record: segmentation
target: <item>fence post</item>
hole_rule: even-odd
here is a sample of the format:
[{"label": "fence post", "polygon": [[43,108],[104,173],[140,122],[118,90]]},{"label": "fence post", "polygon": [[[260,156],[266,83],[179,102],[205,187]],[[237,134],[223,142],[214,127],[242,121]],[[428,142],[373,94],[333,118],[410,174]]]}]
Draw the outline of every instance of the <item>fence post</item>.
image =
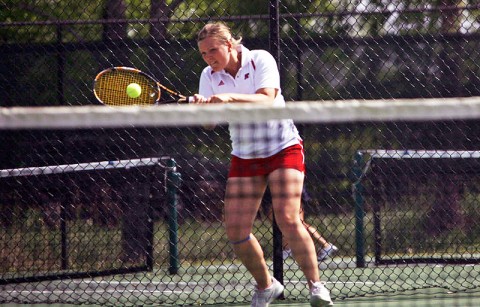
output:
[{"label": "fence post", "polygon": [[364,235],[364,218],[365,214],[364,209],[364,201],[362,193],[363,187],[361,182],[363,175],[363,164],[364,166],[363,152],[357,151],[354,158],[354,164],[353,168],[354,182],[352,186],[352,189],[355,206],[355,220],[356,222],[355,227],[356,249],[356,263],[357,267],[361,268],[365,267]]},{"label": "fence post", "polygon": [[167,161],[167,195],[169,212],[168,216],[169,238],[170,259],[169,274],[177,274],[179,269],[178,250],[178,222],[177,199],[177,190],[181,183],[181,174],[176,171],[176,161],[172,158]]},{"label": "fence post", "polygon": [[[279,4],[279,0],[270,0],[269,5],[270,23],[269,42],[269,46],[270,52],[275,59],[280,71],[280,23]],[[273,214],[273,274],[276,279],[283,284],[283,269],[282,246],[282,234],[278,227],[275,220],[275,216]],[[283,293],[282,295],[278,298],[283,298]]]}]

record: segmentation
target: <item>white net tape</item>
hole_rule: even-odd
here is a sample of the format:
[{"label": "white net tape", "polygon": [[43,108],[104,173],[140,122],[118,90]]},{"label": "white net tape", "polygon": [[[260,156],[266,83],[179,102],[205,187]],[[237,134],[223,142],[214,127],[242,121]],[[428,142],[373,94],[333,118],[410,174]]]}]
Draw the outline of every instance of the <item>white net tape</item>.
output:
[{"label": "white net tape", "polygon": [[166,105],[147,107],[132,106],[128,107],[83,106],[48,107],[22,107],[0,108],[0,129],[58,129],[133,127],[172,126],[202,125],[211,124],[257,122],[272,119],[290,118],[297,122],[310,123],[326,123],[395,121],[462,120],[480,118],[480,97],[471,97],[467,98],[407,99],[371,100],[313,101],[288,102],[285,108],[271,106],[263,104],[240,104],[190,105]]},{"label": "white net tape", "polygon": [[57,174],[61,174],[71,172],[85,171],[98,170],[115,169],[135,167],[158,165],[163,158],[142,158],[140,159],[134,159],[110,161],[92,162],[86,163],[55,165],[38,167],[33,167],[9,169],[4,169],[0,170],[0,178],[6,177],[29,176]]}]

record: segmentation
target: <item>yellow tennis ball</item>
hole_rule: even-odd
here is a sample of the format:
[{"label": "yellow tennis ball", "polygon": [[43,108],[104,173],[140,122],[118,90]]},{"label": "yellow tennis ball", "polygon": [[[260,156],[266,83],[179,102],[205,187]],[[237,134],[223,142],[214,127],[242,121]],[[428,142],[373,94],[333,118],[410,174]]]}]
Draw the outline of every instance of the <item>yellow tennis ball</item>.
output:
[{"label": "yellow tennis ball", "polygon": [[136,98],[140,96],[141,94],[141,87],[139,84],[135,83],[132,83],[127,86],[126,91],[127,95],[131,98]]}]

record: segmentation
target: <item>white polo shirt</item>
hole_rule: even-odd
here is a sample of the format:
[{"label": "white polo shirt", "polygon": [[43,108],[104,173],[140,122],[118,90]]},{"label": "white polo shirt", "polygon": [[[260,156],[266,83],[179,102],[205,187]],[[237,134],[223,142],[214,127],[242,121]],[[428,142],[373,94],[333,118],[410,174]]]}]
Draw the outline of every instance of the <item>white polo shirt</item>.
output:
[{"label": "white polo shirt", "polygon": [[[215,94],[228,93],[254,94],[259,88],[273,88],[278,89],[277,97],[274,99],[273,106],[285,106],[285,101],[280,88],[280,78],[276,62],[272,55],[264,50],[250,50],[240,44],[237,51],[241,52],[241,66],[235,78],[233,77],[224,70],[217,72],[213,72],[210,66],[206,67],[202,72],[200,79],[199,94],[207,98]],[[273,120],[263,123],[239,124],[230,124],[229,128],[232,145],[232,155],[245,159],[269,157],[290,146],[299,143],[301,139],[295,126],[292,120],[288,119],[286,120]]]}]

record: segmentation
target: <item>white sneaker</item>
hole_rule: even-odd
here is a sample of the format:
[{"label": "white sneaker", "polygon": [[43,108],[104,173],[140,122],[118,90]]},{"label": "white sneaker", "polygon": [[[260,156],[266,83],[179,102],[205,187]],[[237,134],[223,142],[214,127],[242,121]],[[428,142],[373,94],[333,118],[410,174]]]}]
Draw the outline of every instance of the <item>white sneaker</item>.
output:
[{"label": "white sneaker", "polygon": [[333,303],[330,297],[330,295],[329,290],[324,286],[326,285],[322,282],[317,282],[312,285],[312,287],[310,291],[311,296],[310,299],[310,305],[313,307],[318,307],[333,306]]},{"label": "white sneaker", "polygon": [[282,252],[282,256],[283,260],[287,259],[287,258],[292,256],[292,252],[291,249],[284,249]]},{"label": "white sneaker", "polygon": [[284,289],[284,286],[274,278],[272,276],[272,285],[268,288],[264,290],[260,290],[256,289],[254,294],[252,298],[251,307],[267,307],[272,302],[279,296],[281,295]]},{"label": "white sneaker", "polygon": [[317,259],[320,262],[328,258],[333,256],[338,250],[338,249],[335,245],[331,244],[328,245],[330,246],[321,249],[319,250]]}]

